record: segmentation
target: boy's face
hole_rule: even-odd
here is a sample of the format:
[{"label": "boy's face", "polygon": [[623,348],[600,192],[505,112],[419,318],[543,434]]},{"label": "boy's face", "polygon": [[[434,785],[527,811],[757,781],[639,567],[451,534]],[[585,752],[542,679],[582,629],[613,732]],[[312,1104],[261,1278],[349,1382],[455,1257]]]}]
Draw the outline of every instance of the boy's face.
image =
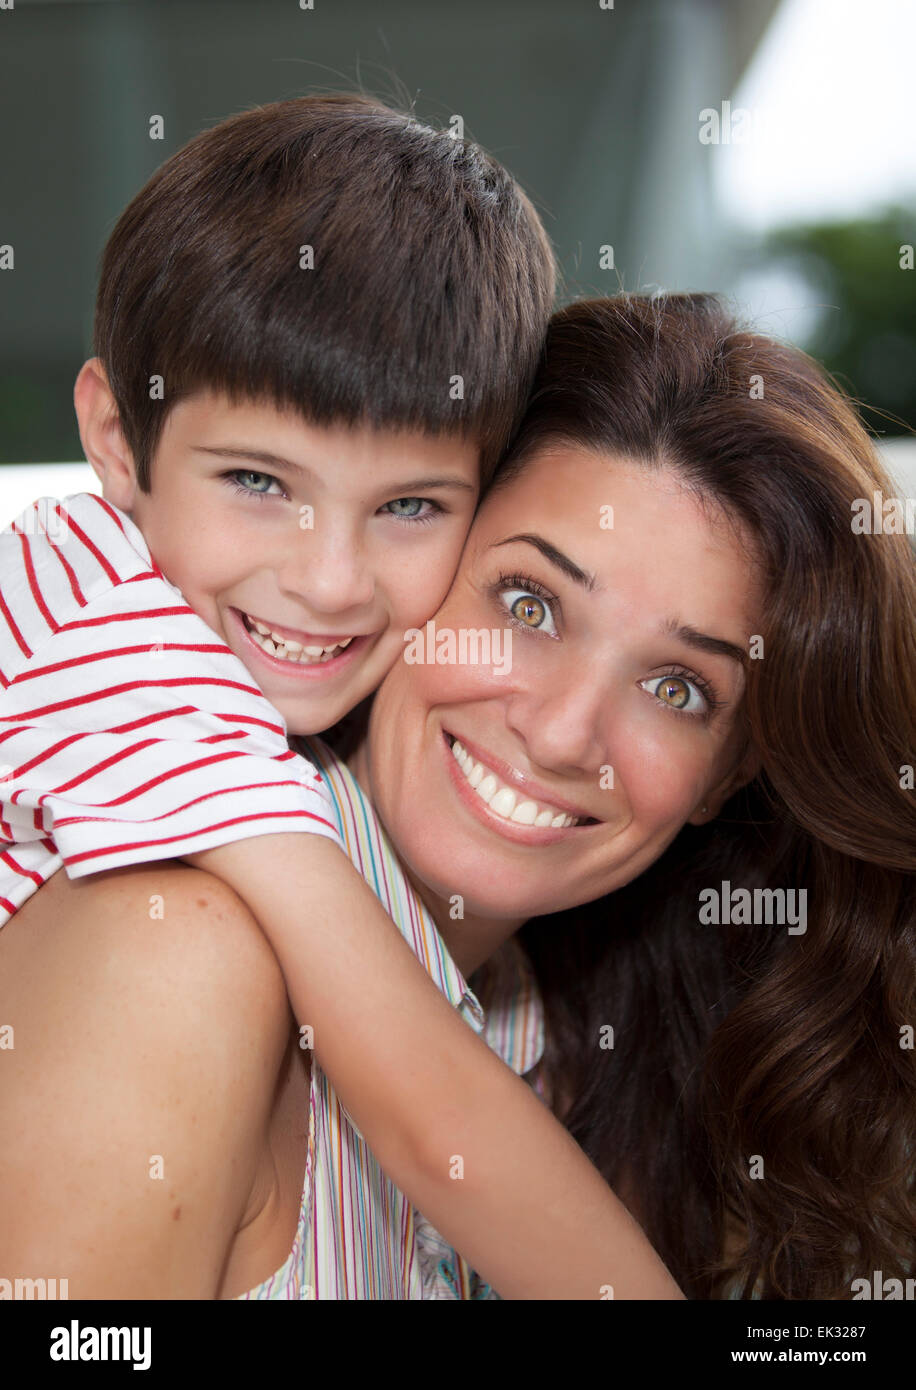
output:
[{"label": "boy's face", "polygon": [[[245,664],[258,686],[285,718],[290,735],[325,730],[374,690],[404,649],[404,630],[422,626],[442,602],[452,580],[478,497],[479,454],[474,442],[366,427],[318,427],[268,404],[233,404],[213,392],[202,392],[176,405],[169,414],[151,469],[151,493],[141,493],[134,480],[125,483],[127,506],[106,486],[105,496],[130,514],[163,572],[197,612]],[[252,619],[292,645],[266,651],[250,628]]]}]

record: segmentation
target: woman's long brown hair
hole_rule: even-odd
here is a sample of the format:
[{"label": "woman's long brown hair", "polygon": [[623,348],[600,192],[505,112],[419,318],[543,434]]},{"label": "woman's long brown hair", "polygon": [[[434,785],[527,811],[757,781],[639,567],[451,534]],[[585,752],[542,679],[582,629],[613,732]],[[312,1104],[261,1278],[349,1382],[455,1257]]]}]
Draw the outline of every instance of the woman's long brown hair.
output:
[{"label": "woman's long brown hair", "polygon": [[[748,661],[745,718],[762,770],[707,826],[687,826],[649,871],[599,903],[529,922],[520,933],[544,994],[548,1023],[547,1067],[558,1113],[613,1186],[631,1196],[635,1212],[689,1297],[849,1298],[854,1278],[905,1278],[916,1273],[916,915],[913,876],[916,865],[916,637],[916,575],[906,535],[854,532],[852,502],[895,493],[851,402],[799,351],[741,329],[711,295],[586,300],[555,314],[531,405],[496,486],[514,476],[549,440],[674,468],[699,494],[715,500],[755,538],[765,583],[762,659]],[[728,881],[733,887],[807,890],[807,931],[798,935],[776,925],[713,926],[699,922],[699,893]],[[613,1048],[601,1047],[602,1025],[613,1027]]]}]

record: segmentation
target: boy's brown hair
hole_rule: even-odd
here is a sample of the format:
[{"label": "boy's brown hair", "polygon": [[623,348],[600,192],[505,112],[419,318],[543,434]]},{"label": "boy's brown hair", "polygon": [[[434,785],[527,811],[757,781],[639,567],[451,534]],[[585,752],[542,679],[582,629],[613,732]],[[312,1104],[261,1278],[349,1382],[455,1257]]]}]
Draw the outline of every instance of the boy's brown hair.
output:
[{"label": "boy's brown hair", "polygon": [[[285,100],[237,115],[198,135],[161,166],[121,215],[103,255],[95,322],[95,351],[105,366],[142,491],[150,490],[150,467],[169,408],[199,389],[223,391],[233,400],[267,400],[320,425],[340,422],[453,434],[478,440],[485,485],[520,417],[544,339],[555,288],[555,263],[548,239],[532,205],[507,171],[477,146],[426,126],[370,97],[338,94]],[[150,385],[153,376],[163,377],[162,399]]]}]

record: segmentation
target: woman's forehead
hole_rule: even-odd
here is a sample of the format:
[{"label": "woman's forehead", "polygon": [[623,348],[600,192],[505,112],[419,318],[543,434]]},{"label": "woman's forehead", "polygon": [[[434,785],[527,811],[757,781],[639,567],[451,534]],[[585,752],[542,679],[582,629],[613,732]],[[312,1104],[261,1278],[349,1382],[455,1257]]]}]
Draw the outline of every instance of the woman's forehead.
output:
[{"label": "woman's forehead", "polygon": [[474,565],[488,556],[518,554],[512,537],[526,537],[534,555],[534,538],[547,544],[539,548],[542,558],[550,548],[594,581],[589,587],[598,596],[610,586],[643,596],[647,605],[670,606],[674,594],[688,598],[708,620],[730,617],[745,625],[760,606],[758,551],[746,528],[726,513],[714,498],[698,494],[671,463],[600,454],[557,444],[533,457],[517,476],[487,496],[474,523],[464,563]]},{"label": "woman's forehead", "polygon": [[663,459],[647,460],[595,452],[568,445],[554,445],[532,457],[514,478],[491,491],[482,503],[475,521],[475,531],[483,536],[505,524],[512,517],[530,516],[569,533],[581,534],[583,540],[608,540],[611,533],[643,534],[648,528],[663,529],[689,521],[693,530],[719,535],[727,529],[723,510],[713,498],[699,495],[673,464]]}]

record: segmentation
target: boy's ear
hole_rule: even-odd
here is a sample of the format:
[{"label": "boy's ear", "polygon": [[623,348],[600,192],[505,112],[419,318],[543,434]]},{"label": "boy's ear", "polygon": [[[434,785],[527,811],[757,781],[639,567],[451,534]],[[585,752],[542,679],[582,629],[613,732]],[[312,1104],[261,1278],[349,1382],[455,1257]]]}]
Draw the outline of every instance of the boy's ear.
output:
[{"label": "boy's ear", "polygon": [[74,402],[84,454],[102,483],[103,497],[125,513],[130,513],[138,487],[133,457],[122,432],[117,409],[104,366],[98,357],[85,362],[77,377],[74,389]]},{"label": "boy's ear", "polygon": [[688,819],[688,824],[701,825],[714,820],[727,800],[737,791],[753,779],[761,769],[762,760],[756,748],[749,742],[743,754],[736,765],[714,786],[708,789],[702,802]]}]

